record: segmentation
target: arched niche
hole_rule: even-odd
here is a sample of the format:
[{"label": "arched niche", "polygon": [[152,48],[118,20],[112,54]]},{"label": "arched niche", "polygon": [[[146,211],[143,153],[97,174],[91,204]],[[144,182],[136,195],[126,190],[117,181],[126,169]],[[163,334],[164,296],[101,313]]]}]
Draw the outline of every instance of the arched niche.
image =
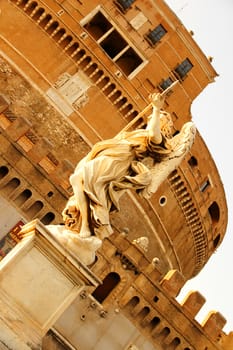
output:
[{"label": "arched niche", "polygon": [[113,272],[111,272],[105,277],[102,284],[98,286],[92,294],[93,297],[100,303],[102,303],[114,289],[118,284],[120,281],[120,277],[117,273]]}]

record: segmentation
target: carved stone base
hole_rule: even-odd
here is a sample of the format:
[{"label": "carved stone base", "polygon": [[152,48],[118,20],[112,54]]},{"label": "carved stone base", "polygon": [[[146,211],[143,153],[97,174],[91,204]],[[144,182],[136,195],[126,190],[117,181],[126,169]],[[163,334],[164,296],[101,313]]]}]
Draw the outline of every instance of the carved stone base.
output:
[{"label": "carved stone base", "polygon": [[74,300],[86,285],[98,286],[99,282],[93,273],[78,259],[63,247],[49,231],[37,219],[24,226],[22,233],[22,239],[16,246],[0,263],[0,307],[1,311],[0,324],[0,348],[3,348],[15,350],[40,349],[42,338],[64,311]]}]

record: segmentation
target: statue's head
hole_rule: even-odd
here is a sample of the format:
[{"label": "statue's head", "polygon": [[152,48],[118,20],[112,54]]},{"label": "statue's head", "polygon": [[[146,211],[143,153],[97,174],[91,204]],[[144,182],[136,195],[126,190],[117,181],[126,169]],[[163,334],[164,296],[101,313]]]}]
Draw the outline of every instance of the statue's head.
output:
[{"label": "statue's head", "polygon": [[189,151],[194,141],[196,133],[196,129],[195,124],[191,121],[185,123],[178,134],[172,138],[169,142],[173,150],[175,150],[178,156],[179,154],[184,155]]}]

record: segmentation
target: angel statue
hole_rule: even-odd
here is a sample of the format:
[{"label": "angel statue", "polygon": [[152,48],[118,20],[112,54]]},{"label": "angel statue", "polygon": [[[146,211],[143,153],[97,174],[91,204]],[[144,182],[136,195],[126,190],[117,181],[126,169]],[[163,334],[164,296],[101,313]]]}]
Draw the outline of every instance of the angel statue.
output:
[{"label": "angel statue", "polygon": [[[74,172],[69,178],[73,189],[73,195],[68,201],[63,213],[65,227],[61,228],[63,240],[68,245],[87,245],[87,250],[92,246],[92,254],[101,244],[103,239],[111,235],[112,231],[110,220],[110,213],[115,210],[119,210],[119,199],[126,190],[133,190],[141,196],[147,199],[155,192],[159,186],[180,163],[193,144],[196,130],[193,122],[185,123],[178,135],[172,136],[173,126],[172,119],[168,113],[162,110],[166,94],[155,93],[151,95],[152,114],[147,118],[147,128],[121,132],[113,138],[96,143],[88,154],[78,164]],[[93,260],[93,253],[89,261]]]}]

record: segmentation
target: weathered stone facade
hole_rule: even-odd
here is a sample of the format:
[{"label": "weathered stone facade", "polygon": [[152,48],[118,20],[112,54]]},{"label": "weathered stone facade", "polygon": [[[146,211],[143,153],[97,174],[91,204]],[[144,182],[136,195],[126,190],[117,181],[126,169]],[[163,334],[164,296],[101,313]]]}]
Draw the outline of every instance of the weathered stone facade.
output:
[{"label": "weathered stone facade", "polygon": [[[213,82],[217,74],[190,34],[164,1],[135,1],[111,0],[86,2],[71,0],[10,0],[0,2],[1,15],[0,28],[0,145],[0,193],[9,206],[15,209],[23,222],[38,218],[45,224],[62,223],[61,212],[71,192],[69,177],[78,161],[85,156],[93,144],[102,139],[113,137],[135,117],[148,104],[150,92],[162,91],[174,81],[179,80],[178,85],[166,100],[166,109],[172,116],[175,133],[179,132],[183,123],[191,119],[191,103],[207,85]],[[92,269],[102,281],[108,274],[121,281],[103,302],[110,313],[116,309],[132,324],[150,342],[144,348],[188,350],[227,349],[222,347],[222,342],[230,342],[222,330],[223,322],[219,314],[214,314],[204,326],[199,326],[193,318],[203,300],[199,294],[192,295],[181,307],[173,298],[185,282],[199,272],[222,241],[227,226],[227,208],[223,186],[214,162],[199,132],[193,146],[179,168],[172,173],[150,200],[144,200],[129,192],[121,199],[121,212],[112,216],[112,224],[115,230],[114,239],[106,240]],[[149,239],[148,250],[143,252],[130,242],[144,235]],[[146,121],[141,117],[133,127],[143,127]],[[62,332],[53,330],[56,339],[62,339]],[[53,337],[51,330],[47,337],[48,344]],[[159,290],[159,299],[154,300],[156,294],[152,290]],[[118,235],[123,232],[127,235],[127,240]],[[186,326],[198,333],[188,333]],[[209,323],[217,325],[209,330]],[[102,300],[97,306],[102,310]],[[159,264],[153,265],[152,260]]]}]

